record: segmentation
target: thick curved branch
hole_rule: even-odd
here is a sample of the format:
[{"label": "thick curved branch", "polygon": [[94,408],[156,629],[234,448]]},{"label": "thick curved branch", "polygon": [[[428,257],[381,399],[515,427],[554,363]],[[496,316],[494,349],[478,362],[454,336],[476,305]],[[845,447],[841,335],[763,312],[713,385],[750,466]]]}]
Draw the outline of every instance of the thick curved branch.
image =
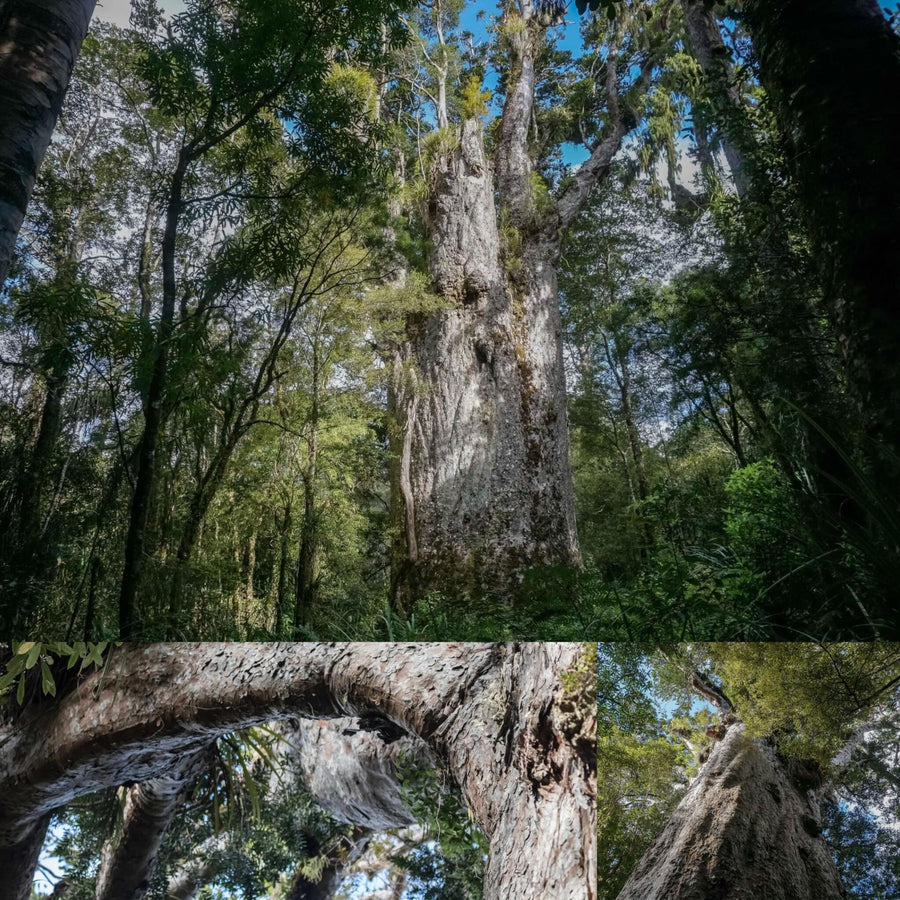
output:
[{"label": "thick curved branch", "polygon": [[92,675],[56,706],[26,711],[16,723],[0,732],[0,844],[6,844],[43,816],[77,796],[132,781],[145,781],[166,773],[189,752],[201,749],[218,735],[268,721],[299,715],[335,717],[377,711],[421,737],[430,737],[443,720],[455,690],[490,666],[495,645],[430,645],[334,644],[181,644],[128,645],[115,652],[103,670]]},{"label": "thick curved branch", "polygon": [[[485,900],[503,900],[550,893],[559,900],[586,900],[594,896],[596,805],[596,699],[592,693],[593,675],[576,691],[562,676],[583,658],[584,646],[576,644],[194,644],[125,646],[113,654],[104,670],[94,673],[70,694],[51,706],[30,709],[0,731],[0,854],[7,854],[30,838],[49,812],[78,796],[123,783],[158,778],[217,735],[262,722],[299,716],[312,718],[357,716],[389,743],[409,733],[422,740],[440,766],[459,783],[463,798],[491,845],[485,882]],[[29,895],[2,885],[0,900],[21,900]]]}]

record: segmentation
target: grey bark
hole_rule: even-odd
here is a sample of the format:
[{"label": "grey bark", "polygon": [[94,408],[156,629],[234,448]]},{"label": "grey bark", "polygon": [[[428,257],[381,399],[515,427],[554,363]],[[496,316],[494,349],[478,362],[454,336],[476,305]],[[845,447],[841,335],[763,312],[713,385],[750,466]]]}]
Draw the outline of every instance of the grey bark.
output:
[{"label": "grey bark", "polygon": [[692,53],[700,66],[706,80],[712,104],[719,109],[724,127],[720,143],[731,173],[738,197],[744,197],[748,191],[749,181],[746,162],[737,142],[732,138],[732,133],[739,128],[745,117],[743,112],[740,91],[734,80],[729,54],[722,38],[720,28],[713,10],[701,0],[681,0],[686,29]]},{"label": "grey bark", "polygon": [[165,832],[185,798],[185,791],[190,788],[208,760],[208,752],[202,751],[186,758],[178,770],[126,788],[122,832],[106,843],[102,851],[95,892],[95,900],[140,900],[145,895],[161,844]]},{"label": "grey bark", "polygon": [[509,598],[525,568],[542,564],[576,565],[578,558],[568,445],[559,320],[552,263],[536,251],[529,253],[535,276],[524,297],[516,298],[502,262],[490,167],[483,148],[480,123],[472,118],[463,124],[458,148],[437,164],[435,194],[429,206],[428,229],[433,245],[431,264],[435,285],[450,307],[409,325],[409,353],[417,376],[406,380],[407,395],[394,407],[406,409],[401,457],[401,497],[410,577],[400,590],[401,596],[415,595],[434,588],[487,590]]},{"label": "grey bark", "polygon": [[617,900],[742,900],[756,896],[768,900],[837,900],[847,897],[823,837],[818,794],[822,779],[816,769],[780,758],[771,744],[750,737],[742,724],[729,727],[660,834],[638,864]]},{"label": "grey bark", "polygon": [[[416,738],[404,735],[388,743],[376,732],[363,730],[367,722],[354,718],[299,723],[287,737],[296,752],[295,761],[302,771],[301,781],[320,806],[341,822],[373,830],[385,830],[413,825],[416,821],[405,803],[395,768],[401,755],[430,763],[427,748]],[[380,723],[372,723],[367,727],[379,727]]]},{"label": "grey bark", "polygon": [[[403,416],[396,456],[409,460],[409,480],[395,479],[395,522],[402,523],[407,535],[395,566],[395,597],[400,606],[428,590],[488,592],[512,601],[525,571],[535,566],[580,566],[575,520],[556,271],[562,234],[579,213],[596,184],[605,177],[633,117],[619,107],[616,47],[611,49],[607,69],[608,128],[559,197],[536,199],[529,133],[534,115],[537,57],[546,40],[546,23],[527,2],[515,11],[509,3],[503,19],[522,18],[510,31],[508,86],[493,164],[485,157],[480,122],[472,118],[459,125],[457,147],[434,162],[426,228],[432,247],[430,264],[433,281],[448,307],[433,315],[411,319],[403,359],[421,378],[403,380],[404,392],[391,406]],[[503,246],[494,189],[494,173],[506,240]]]},{"label": "grey bark", "polygon": [[6,280],[16,241],[35,182],[39,166],[48,146],[61,109],[74,65],[94,10],[94,0],[5,0],[0,10],[0,286]]},{"label": "grey bark", "polygon": [[[92,674],[58,703],[28,710],[0,727],[0,860],[28,841],[48,814],[73,798],[131,781],[145,782],[163,775],[218,735],[263,722],[299,716],[319,718],[358,716],[389,736],[416,735],[460,787],[464,801],[488,838],[490,850],[485,887],[485,900],[510,900],[527,896],[551,896],[560,900],[589,900],[594,896],[596,809],[596,698],[563,683],[562,673],[580,661],[585,648],[578,644],[539,644],[224,644],[134,645],[117,649],[104,671]],[[14,885],[0,883],[0,900],[25,900],[30,880]]]}]

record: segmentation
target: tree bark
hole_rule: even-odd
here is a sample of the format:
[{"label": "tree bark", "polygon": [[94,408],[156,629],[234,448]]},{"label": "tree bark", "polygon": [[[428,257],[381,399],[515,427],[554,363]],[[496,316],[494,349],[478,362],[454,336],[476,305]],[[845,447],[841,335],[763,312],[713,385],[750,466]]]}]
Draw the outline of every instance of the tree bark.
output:
[{"label": "tree bark", "polygon": [[6,280],[16,241],[35,182],[39,166],[48,146],[62,106],[73,68],[95,7],[94,0],[6,0],[0,10],[0,286]]},{"label": "tree bark", "polygon": [[312,340],[312,404],[309,422],[310,432],[307,443],[307,465],[303,474],[303,487],[304,507],[295,586],[294,627],[295,636],[309,621],[310,614],[316,603],[319,583],[317,571],[318,561],[319,525],[316,499],[317,485],[320,412],[320,377],[319,338],[317,333]]},{"label": "tree bark", "polygon": [[617,900],[737,900],[757,896],[772,900],[840,900],[847,897],[823,837],[817,792],[822,780],[817,769],[779,757],[771,744],[750,737],[742,724],[733,724],[715,747],[665,827],[638,864]]},{"label": "tree bark", "polygon": [[[397,778],[396,767],[401,755],[433,765],[425,747],[418,739],[404,735],[386,742],[377,732],[364,730],[365,723],[353,718],[301,723],[288,738],[295,749],[295,764],[300,767],[299,779],[321,807],[341,822],[376,831],[407,827],[417,823],[403,799],[400,783]],[[372,721],[367,727],[389,727],[387,722]]]},{"label": "tree bark", "polygon": [[900,132],[900,106],[882,100],[900,94],[900,39],[892,31],[877,0],[824,0],[810,17],[808,4],[799,1],[747,0],[743,10],[759,63],[760,77],[775,110],[786,146],[787,165],[797,184],[815,250],[825,276],[834,322],[871,442],[870,453],[891,491],[896,491],[900,434],[900,322],[895,312],[900,285],[900,171],[896,164],[896,134]]},{"label": "tree bark", "polygon": [[740,140],[736,141],[731,137],[735,131],[743,128],[745,118],[739,89],[734,81],[728,50],[725,46],[717,19],[711,7],[700,0],[680,0],[690,47],[707,81],[710,101],[723,121],[724,127],[720,140],[721,147],[727,161],[738,197],[742,198],[746,195],[749,183],[746,161],[740,147]]},{"label": "tree bark", "polygon": [[[605,68],[606,130],[589,148],[591,154],[553,198],[536,172],[529,136],[533,124],[538,58],[546,43],[547,16],[530,3],[506,3],[503,15],[508,62],[506,98],[499,125],[493,167],[485,155],[480,121],[473,117],[459,124],[456,148],[439,155],[429,174],[432,188],[425,225],[431,244],[430,266],[433,283],[447,306],[435,315],[414,317],[408,324],[408,342],[400,356],[414,376],[397,379],[403,390],[391,407],[403,414],[395,453],[401,460],[400,477],[394,479],[394,521],[406,525],[394,568],[395,601],[401,606],[432,590],[453,594],[483,593],[514,602],[527,569],[542,566],[578,567],[580,562],[575,520],[556,269],[562,236],[608,171],[625,135],[637,123],[634,111],[620,107],[618,46],[609,47]],[[652,61],[648,59],[637,77],[638,89],[647,86]]]},{"label": "tree bark", "polygon": [[145,896],[165,831],[184,800],[184,794],[191,786],[208,759],[208,752],[200,751],[197,755],[187,757],[179,770],[126,788],[122,830],[117,839],[108,841],[104,846],[97,878],[95,900],[140,900]]},{"label": "tree bark", "polygon": [[[550,896],[564,900],[589,900],[595,896],[596,708],[591,672],[577,689],[564,673],[583,661],[584,645],[547,643],[515,645],[487,644],[159,644],[126,646],[115,651],[105,670],[92,674],[58,703],[27,709],[0,728],[0,860],[27,841],[48,814],[72,799],[107,787],[159,778],[218,735],[258,723],[295,716],[334,717],[354,715],[391,737],[409,734],[419,738],[460,787],[464,801],[488,838],[490,849],[485,886],[485,900],[511,900],[525,896]],[[0,900],[25,900],[30,881],[23,885],[0,884]]]},{"label": "tree bark", "polygon": [[210,855],[223,847],[225,842],[223,835],[214,835],[192,851],[191,858],[169,879],[166,889],[166,900],[194,900],[201,889],[206,884],[218,873],[218,866],[210,859]]},{"label": "tree bark", "polygon": [[38,817],[20,831],[18,837],[11,842],[0,845],[0,873],[4,874],[0,887],[0,897],[26,900],[30,897],[34,874],[50,820],[49,814]]},{"label": "tree bark", "polygon": [[[511,34],[507,96],[499,126],[494,162],[503,230],[499,228],[492,167],[484,152],[481,123],[473,117],[460,124],[457,147],[439,158],[430,174],[433,187],[425,226],[432,245],[430,267],[435,286],[448,305],[438,313],[410,321],[405,357],[420,377],[404,380],[405,394],[393,408],[406,411],[397,455],[409,460],[409,489],[395,492],[396,520],[407,522],[404,554],[396,563],[399,603],[432,590],[490,593],[511,601],[528,567],[580,565],[575,521],[556,272],[562,230],[574,219],[595,184],[604,177],[627,129],[622,123],[616,96],[610,100],[612,127],[556,202],[539,189],[528,140],[535,100],[535,60],[545,40],[545,28],[529,3],[516,12],[511,3],[503,15]],[[617,91],[614,61],[608,86]]]},{"label": "tree bark", "polygon": [[433,589],[487,591],[510,599],[525,569],[537,565],[573,565],[578,562],[554,271],[540,263],[540,279],[528,296],[515,300],[501,257],[490,166],[484,154],[480,123],[472,118],[463,124],[458,148],[440,162],[435,196],[430,205],[429,232],[434,248],[431,265],[436,287],[451,307],[409,324],[409,352],[418,377],[406,380],[408,394],[395,406],[408,409],[404,430],[401,468],[408,472],[408,490],[394,500],[405,507],[407,582],[400,589],[400,597],[413,597]]}]

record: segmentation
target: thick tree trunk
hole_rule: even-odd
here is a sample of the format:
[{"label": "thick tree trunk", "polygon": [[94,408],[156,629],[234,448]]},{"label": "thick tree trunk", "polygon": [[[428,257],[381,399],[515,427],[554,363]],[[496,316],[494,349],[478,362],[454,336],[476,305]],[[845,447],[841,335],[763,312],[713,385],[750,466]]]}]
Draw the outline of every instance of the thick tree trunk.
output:
[{"label": "thick tree trunk", "polygon": [[285,612],[287,608],[289,572],[291,558],[290,549],[290,541],[292,521],[292,506],[291,499],[287,499],[283,509],[283,517],[280,522],[276,513],[276,529],[279,535],[279,546],[274,631],[274,635],[279,638],[283,636]]},{"label": "thick tree trunk", "polygon": [[0,286],[6,280],[16,241],[35,182],[40,163],[47,149],[62,106],[73,68],[95,7],[95,0],[4,0],[0,12]]},{"label": "thick tree trunk", "polygon": [[817,769],[780,758],[771,745],[748,736],[743,726],[737,723],[728,729],[723,740],[718,742],[666,826],[639,863],[619,895],[618,900],[739,900],[756,896],[768,900],[840,900],[846,896],[822,834],[817,793],[822,781]]},{"label": "thick tree trunk", "polygon": [[304,508],[295,584],[294,621],[294,634],[298,633],[309,623],[310,615],[316,603],[319,583],[317,570],[318,562],[319,526],[317,503],[316,505],[318,440],[318,422],[317,403],[314,403],[313,419],[311,424],[312,434],[309,441],[308,456],[308,465],[303,477]]},{"label": "thick tree trunk", "polygon": [[2,622],[4,634],[19,635],[27,628],[28,617],[39,605],[53,577],[55,556],[42,540],[42,517],[47,485],[56,448],[62,427],[62,403],[68,379],[66,374],[48,373],[46,377],[46,390],[37,438],[26,460],[18,490],[21,500],[15,552],[11,561],[17,573],[19,585],[17,601],[10,611],[10,621]]},{"label": "thick tree trunk", "polygon": [[449,308],[410,323],[408,355],[416,375],[404,379],[405,395],[394,407],[405,410],[400,467],[409,480],[395,501],[402,505],[405,534],[405,559],[397,562],[405,577],[398,590],[400,602],[431,590],[488,592],[511,600],[526,568],[542,565],[577,565],[579,561],[569,460],[565,394],[554,264],[557,247],[546,244],[527,248],[525,290],[513,286],[502,260],[490,164],[484,154],[480,122],[472,118],[463,124],[458,147],[438,163],[435,192],[429,208],[428,229],[433,246],[431,265],[436,286]]},{"label": "thick tree trunk", "polygon": [[[0,728],[0,860],[20,850],[51,811],[78,796],[131,781],[146,782],[172,771],[216,736],[257,723],[296,716],[330,717],[355,716],[390,741],[407,733],[418,738],[461,789],[463,798],[490,844],[485,900],[548,896],[564,900],[589,900],[595,895],[596,707],[592,672],[580,680],[562,675],[584,660],[583,644],[199,644],[127,646],[116,651],[106,671],[95,673],[57,703],[28,710]],[[0,900],[25,900],[29,879],[16,886],[0,881]]]},{"label": "thick tree trunk", "polygon": [[[396,381],[403,389],[391,406],[401,416],[397,445],[398,473],[394,480],[394,521],[403,524],[401,550],[395,554],[394,595],[399,605],[428,591],[489,593],[513,601],[525,571],[536,566],[580,566],[575,520],[556,271],[561,238],[609,167],[635,116],[619,107],[618,48],[610,47],[606,66],[607,128],[558,197],[552,198],[534,170],[529,134],[533,125],[538,56],[546,43],[547,15],[530,3],[508,3],[502,16],[510,55],[505,103],[498,129],[493,167],[485,155],[480,121],[470,118],[459,125],[456,148],[439,156],[429,174],[433,185],[425,224],[432,248],[430,264],[434,284],[448,306],[434,315],[415,318],[408,326],[408,344],[399,356],[406,371]],[[649,77],[650,61],[637,78],[643,86]],[[496,174],[499,215],[492,168]]]},{"label": "thick tree trunk", "polygon": [[37,818],[19,832],[18,838],[9,843],[0,845],[0,887],[0,897],[26,900],[30,897],[34,874],[50,820],[49,814]]},{"label": "thick tree trunk", "polygon": [[759,64],[761,80],[772,100],[787,147],[787,163],[798,185],[804,210],[829,289],[834,321],[872,444],[872,457],[880,458],[889,491],[898,489],[897,458],[900,453],[900,324],[896,312],[900,283],[900,170],[896,163],[896,134],[900,132],[900,106],[882,99],[900,95],[900,41],[890,28],[877,0],[824,0],[816,5],[815,16],[802,0],[746,0],[744,12]]}]

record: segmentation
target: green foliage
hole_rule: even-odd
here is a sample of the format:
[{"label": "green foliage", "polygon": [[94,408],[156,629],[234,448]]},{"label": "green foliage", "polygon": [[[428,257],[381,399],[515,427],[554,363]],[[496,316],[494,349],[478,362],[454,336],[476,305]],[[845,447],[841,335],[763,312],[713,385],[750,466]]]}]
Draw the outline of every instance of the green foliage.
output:
[{"label": "green foliage", "polygon": [[611,728],[598,735],[598,771],[603,773],[598,781],[598,896],[604,900],[614,900],[634,867],[668,819],[677,803],[683,786],[673,784],[676,770],[684,765],[684,754],[679,746],[664,737],[645,738]]},{"label": "green foliage", "polygon": [[111,645],[107,642],[90,643],[82,642],[20,642],[11,644],[11,656],[5,664],[5,670],[0,678],[0,702],[5,697],[14,695],[16,704],[22,706],[26,699],[26,688],[31,680],[30,673],[39,673],[40,695],[55,697],[57,693],[57,685],[53,671],[55,665],[65,663],[64,671],[69,671],[78,666],[78,674],[94,666],[101,668],[104,664],[104,654]]},{"label": "green foliage", "polygon": [[711,651],[726,691],[738,707],[742,719],[754,734],[777,736],[780,751],[790,755],[816,759],[826,768],[856,726],[868,721],[877,707],[895,694],[900,678],[900,652],[897,645],[885,643],[863,644],[748,643],[711,645]]},{"label": "green foliage", "polygon": [[900,896],[900,849],[895,829],[887,826],[865,809],[840,803],[827,803],[823,815],[826,839],[833,850],[838,870],[850,897],[871,900],[898,900]]},{"label": "green foliage", "polygon": [[489,90],[482,90],[480,79],[473,74],[464,83],[460,92],[460,108],[463,119],[476,118],[486,115],[488,111],[488,104],[491,100],[493,93]]},{"label": "green foliage", "polygon": [[[410,873],[409,896],[421,900],[481,900],[488,846],[486,838],[475,823],[473,817],[462,806],[458,791],[444,782],[431,766],[402,755],[397,765],[397,776],[401,784],[403,800],[414,816],[426,829],[426,840],[410,852],[394,859]],[[436,847],[429,846],[429,840],[435,842]]]}]

